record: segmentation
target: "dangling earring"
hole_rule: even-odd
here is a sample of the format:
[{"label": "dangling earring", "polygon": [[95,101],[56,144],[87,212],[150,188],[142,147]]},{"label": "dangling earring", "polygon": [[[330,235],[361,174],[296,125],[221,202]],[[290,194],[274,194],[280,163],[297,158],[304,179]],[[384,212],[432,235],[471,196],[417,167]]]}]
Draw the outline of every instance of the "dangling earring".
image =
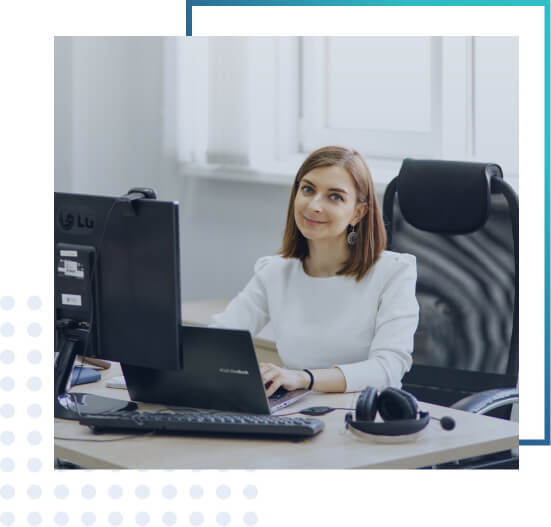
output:
[{"label": "dangling earring", "polygon": [[358,232],[355,230],[357,225],[352,227],[352,229],[348,234],[347,239],[347,243],[352,246],[356,244],[358,237]]}]

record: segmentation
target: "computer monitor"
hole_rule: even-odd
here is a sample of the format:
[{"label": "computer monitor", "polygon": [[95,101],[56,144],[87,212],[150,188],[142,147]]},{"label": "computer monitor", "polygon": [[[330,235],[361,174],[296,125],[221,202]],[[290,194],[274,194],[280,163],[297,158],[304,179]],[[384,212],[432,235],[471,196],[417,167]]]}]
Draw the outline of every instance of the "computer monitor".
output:
[{"label": "computer monitor", "polygon": [[135,404],[84,394],[66,394],[76,355],[94,357],[136,366],[174,370],[182,368],[179,234],[178,203],[153,199],[156,195],[149,189],[132,189],[127,195],[119,198],[114,197],[61,193],[54,193],[55,322],[56,326],[55,410],[56,417],[77,419],[82,412],[93,413],[112,409],[135,408]]}]

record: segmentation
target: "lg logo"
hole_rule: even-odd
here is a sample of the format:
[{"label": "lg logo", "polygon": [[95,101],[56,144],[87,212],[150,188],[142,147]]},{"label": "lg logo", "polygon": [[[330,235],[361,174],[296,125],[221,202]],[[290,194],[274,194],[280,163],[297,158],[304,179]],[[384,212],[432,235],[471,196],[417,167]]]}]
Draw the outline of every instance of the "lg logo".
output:
[{"label": "lg logo", "polygon": [[92,215],[88,215],[81,212],[76,212],[60,210],[58,216],[58,222],[61,228],[66,231],[75,230],[82,230],[89,231],[94,229],[95,219]]}]

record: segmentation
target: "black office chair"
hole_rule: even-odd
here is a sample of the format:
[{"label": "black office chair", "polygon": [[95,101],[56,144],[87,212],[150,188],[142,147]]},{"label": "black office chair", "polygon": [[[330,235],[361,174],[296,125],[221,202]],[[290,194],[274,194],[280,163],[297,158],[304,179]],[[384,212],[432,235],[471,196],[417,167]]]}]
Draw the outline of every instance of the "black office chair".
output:
[{"label": "black office chair", "polygon": [[[416,396],[419,400],[473,412],[509,419],[513,402],[518,402],[518,217],[518,198],[514,190],[504,181],[501,168],[495,164],[405,159],[398,176],[392,180],[385,191],[383,209],[388,238],[388,249],[413,254],[417,259],[418,279],[416,293],[420,308],[420,322],[414,338],[413,368],[404,377],[403,388]],[[476,468],[518,468],[518,456],[511,452],[502,452],[497,455],[469,460],[462,465]]]}]

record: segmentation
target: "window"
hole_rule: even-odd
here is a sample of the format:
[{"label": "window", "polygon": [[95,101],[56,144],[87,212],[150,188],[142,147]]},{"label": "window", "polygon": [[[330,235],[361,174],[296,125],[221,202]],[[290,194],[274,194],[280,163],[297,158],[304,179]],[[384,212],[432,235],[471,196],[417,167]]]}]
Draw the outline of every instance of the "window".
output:
[{"label": "window", "polygon": [[302,141],[304,150],[310,151],[324,144],[341,144],[353,146],[368,157],[385,158],[419,157],[430,156],[440,149],[441,127],[441,38],[416,37],[402,38],[387,37],[357,38],[343,38],[304,39],[304,74]]},{"label": "window", "polygon": [[508,37],[223,37],[198,38],[174,39],[177,52],[173,61],[177,64],[178,148],[180,159],[188,167],[216,168],[245,174],[250,172],[293,175],[307,153],[325,144],[342,144],[356,148],[366,156],[376,180],[387,183],[396,174],[403,158],[412,157],[491,161],[500,164],[509,178],[518,178],[518,38]]}]

